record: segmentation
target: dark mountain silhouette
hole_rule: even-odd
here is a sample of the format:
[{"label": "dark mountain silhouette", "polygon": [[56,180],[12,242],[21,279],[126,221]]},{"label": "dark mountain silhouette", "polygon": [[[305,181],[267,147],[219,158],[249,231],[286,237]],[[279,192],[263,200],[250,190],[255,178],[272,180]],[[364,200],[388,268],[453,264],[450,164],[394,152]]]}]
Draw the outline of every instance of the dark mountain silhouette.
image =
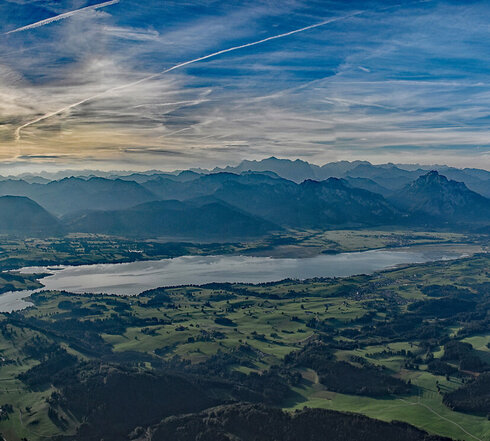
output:
[{"label": "dark mountain silhouette", "polygon": [[[338,162],[319,167],[304,162],[270,158],[262,161],[245,161],[238,167],[230,168],[240,173],[220,172],[205,174],[188,171],[177,173],[148,172],[129,174],[120,178],[112,173],[111,178],[95,177],[72,177],[46,183],[37,183],[33,176],[29,176],[30,182],[19,179],[0,180],[0,195],[27,196],[54,215],[63,216],[71,231],[84,231],[151,236],[173,235],[206,239],[206,234],[218,236],[222,230],[227,237],[248,237],[260,235],[274,228],[271,224],[292,228],[348,228],[384,225],[428,225],[432,227],[467,226],[471,224],[474,231],[486,232],[490,222],[489,200],[468,188],[464,183],[450,180],[436,171],[426,172],[416,165],[403,169],[391,164],[375,166],[367,162]],[[486,170],[462,169],[440,166],[453,175],[465,178],[484,193],[490,180],[485,180],[489,174]],[[307,179],[299,183],[295,181],[301,177],[312,175],[320,176],[325,173],[344,174],[344,178]],[[164,213],[158,213],[154,219],[150,219],[150,207],[171,208],[165,218]],[[179,221],[179,216],[197,215],[194,225]],[[243,231],[231,227],[232,219],[243,226]],[[166,205],[145,203],[157,201],[173,201]],[[204,219],[214,223],[214,228],[204,225]],[[175,201],[186,202],[176,209]],[[211,207],[217,210],[212,221]],[[221,223],[218,212],[225,216]],[[285,179],[280,173],[295,179]],[[261,171],[249,171],[254,168]]]},{"label": "dark mountain silhouette", "polygon": [[114,180],[118,179],[142,183],[159,178],[166,178],[178,182],[184,182],[197,179],[201,176],[221,172],[240,174],[251,172],[260,173],[273,173],[280,177],[300,183],[308,179],[321,181],[331,177],[343,178],[347,179],[356,178],[368,179],[389,190],[397,190],[431,170],[435,170],[451,179],[465,183],[472,190],[488,196],[490,192],[490,171],[472,168],[457,168],[444,165],[396,164],[391,163],[375,165],[365,161],[345,161],[331,162],[320,166],[301,160],[293,160],[271,157],[257,161],[242,161],[239,165],[216,168],[212,171],[200,169],[187,170],[176,172],[164,172],[157,170],[152,170],[141,172],[106,172],[94,170],[66,170],[55,173],[25,174],[15,177],[0,177],[0,181],[22,179],[29,183],[45,184],[51,181],[77,176],[86,181],[94,177],[99,177]]},{"label": "dark mountain silhouette", "polygon": [[[183,183],[160,177],[142,184],[149,190],[163,199],[172,199],[185,200],[210,196],[258,216],[280,225],[296,227],[320,227],[325,226],[386,224],[396,220],[396,212],[382,196],[351,185],[348,181],[333,178],[320,182],[308,180],[300,184],[279,177],[273,173],[248,172],[239,175],[225,172],[221,172],[203,176],[197,179]],[[382,188],[377,184],[366,179],[352,179],[356,183],[367,187]]]},{"label": "dark mountain silhouette", "polygon": [[394,194],[390,199],[396,206],[408,212],[415,218],[419,218],[422,222],[433,221],[451,224],[460,223],[490,223],[490,200],[468,189],[464,183],[450,180],[436,171],[430,171]]},{"label": "dark mountain silhouette", "polygon": [[60,233],[62,229],[58,220],[37,203],[26,197],[12,196],[4,196],[0,198],[0,233],[4,234],[27,235],[47,235]]},{"label": "dark mountain silhouette", "polygon": [[322,228],[344,226],[356,226],[393,223],[397,218],[398,213],[381,195],[350,186],[347,181],[333,178],[321,182],[308,180],[299,185],[292,182],[283,180],[272,185],[268,183],[245,185],[241,183],[228,181],[214,194],[215,197],[277,224],[292,227],[317,227]]},{"label": "dark mountain silhouette", "polygon": [[[301,160],[295,161],[271,157],[260,161],[245,161],[234,167],[216,168],[213,172],[220,172],[241,173],[245,171],[254,171],[258,172],[271,171],[282,177],[299,183],[307,179],[324,180],[330,177],[344,178],[349,180],[353,178],[369,179],[382,187],[392,191],[401,189],[415,179],[433,169],[437,170],[449,178],[463,182],[471,189],[486,196],[490,196],[490,172],[485,170],[468,168],[460,169],[443,165],[433,166],[385,164],[374,165],[366,161],[343,161],[327,163],[321,167]],[[360,188],[376,191],[374,187],[368,188],[359,181]],[[381,193],[379,187],[377,192],[384,195],[389,193]]]},{"label": "dark mountain silhouette", "polygon": [[238,238],[258,237],[279,228],[271,223],[230,206],[220,201],[205,202],[201,204],[195,203],[186,203],[174,200],[166,201],[149,202],[129,209],[108,211],[89,211],[67,216],[64,220],[68,231],[111,234],[116,235],[148,237],[164,237],[207,240],[227,240]]}]

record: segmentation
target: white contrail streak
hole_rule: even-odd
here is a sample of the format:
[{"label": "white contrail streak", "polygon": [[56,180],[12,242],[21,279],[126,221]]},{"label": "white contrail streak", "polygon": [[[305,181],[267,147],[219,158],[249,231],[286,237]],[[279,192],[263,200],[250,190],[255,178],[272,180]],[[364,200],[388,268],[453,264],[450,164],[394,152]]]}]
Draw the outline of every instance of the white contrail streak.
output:
[{"label": "white contrail streak", "polygon": [[360,11],[344,16],[329,19],[316,24],[311,25],[284,33],[272,36],[256,41],[225,49],[197,58],[177,64],[169,68],[133,82],[114,87],[57,110],[43,115],[18,127],[15,132],[15,137],[18,142],[21,137],[21,131],[27,127],[79,106],[87,102],[117,91],[136,86],[142,83],[149,81],[162,75],[194,63],[208,59],[230,52],[254,46],[273,40],[289,36],[312,29],[323,26],[336,21],[344,20],[363,13],[365,11]]},{"label": "white contrail streak", "polygon": [[76,14],[90,10],[94,10],[106,7],[114,4],[119,3],[120,0],[111,0],[106,2],[94,5],[89,6],[79,9],[60,14],[53,17],[30,24],[7,32],[2,35],[6,35],[27,30],[32,29],[39,27],[58,21],[68,18]]}]

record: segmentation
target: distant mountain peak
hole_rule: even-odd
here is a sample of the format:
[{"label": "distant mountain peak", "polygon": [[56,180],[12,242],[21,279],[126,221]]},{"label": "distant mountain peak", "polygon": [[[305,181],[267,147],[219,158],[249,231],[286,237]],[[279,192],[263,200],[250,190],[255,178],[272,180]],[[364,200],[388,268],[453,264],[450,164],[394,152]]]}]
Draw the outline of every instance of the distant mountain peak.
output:
[{"label": "distant mountain peak", "polygon": [[456,191],[470,191],[463,182],[453,181],[455,180],[449,180],[446,176],[441,174],[436,170],[432,170],[422,175],[410,184],[411,188],[425,189],[432,191],[440,190],[444,189]]},{"label": "distant mountain peak", "polygon": [[462,182],[451,180],[434,169],[418,177],[418,178],[390,198],[397,206],[403,208],[413,215],[418,215],[422,214],[445,223],[471,223],[476,221],[487,222],[490,217],[490,200],[472,191]]},{"label": "distant mountain peak", "polygon": [[434,180],[442,181],[446,181],[448,180],[446,177],[446,176],[439,174],[440,173],[436,170],[430,170],[430,171],[420,177],[419,179]]},{"label": "distant mountain peak", "polygon": [[341,188],[346,188],[350,186],[347,181],[341,178],[331,177],[321,181],[310,179],[305,180],[301,185],[303,187],[318,187]]}]

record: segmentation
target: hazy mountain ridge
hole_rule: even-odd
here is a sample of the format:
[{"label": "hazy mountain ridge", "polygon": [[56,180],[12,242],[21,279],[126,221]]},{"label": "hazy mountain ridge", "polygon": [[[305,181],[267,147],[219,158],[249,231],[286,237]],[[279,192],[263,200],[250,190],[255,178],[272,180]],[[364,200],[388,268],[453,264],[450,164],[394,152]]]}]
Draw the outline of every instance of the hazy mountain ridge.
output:
[{"label": "hazy mountain ridge", "polygon": [[118,235],[164,237],[187,239],[206,239],[211,238],[215,240],[257,237],[262,236],[267,233],[279,229],[276,225],[230,206],[220,201],[206,203],[201,205],[176,201],[155,201],[142,204],[129,209],[113,211],[90,211],[65,217],[64,222],[68,231]]},{"label": "hazy mountain ridge", "polygon": [[[54,229],[39,228],[44,231],[58,231],[62,223],[66,231],[123,235],[175,237],[205,240],[221,236],[228,238],[256,237],[281,228],[312,228],[319,229],[368,227],[386,225],[418,226],[462,228],[487,228],[490,221],[490,200],[470,189],[465,183],[447,179],[436,171],[410,170],[401,169],[392,164],[376,166],[361,161],[333,163],[320,167],[301,161],[293,161],[270,158],[263,161],[243,161],[238,174],[230,171],[217,171],[207,174],[185,171],[174,174],[155,172],[129,174],[125,177],[72,177],[46,183],[42,183],[8,179],[0,182],[0,196],[9,195],[27,197],[49,212],[62,218],[61,223],[52,215],[50,219]],[[485,188],[485,177],[490,174],[484,170],[458,170],[447,168],[448,172],[463,176]],[[327,170],[330,175],[336,168],[345,178],[307,179],[297,183],[295,178],[310,173],[318,175]],[[0,225],[0,232],[12,232],[7,221],[4,226]],[[262,169],[258,171],[244,170],[252,166]],[[281,177],[281,173],[295,179]],[[265,170],[266,166],[275,170]]]},{"label": "hazy mountain ridge", "polygon": [[136,182],[117,179],[112,180],[104,178],[94,177],[87,180],[81,178],[71,177],[43,184],[34,183],[30,184],[24,181],[0,181],[0,195],[6,195],[25,196],[35,201],[54,214],[61,215],[71,212],[86,209],[111,209],[128,208],[137,204],[158,199],[154,194]]},{"label": "hazy mountain ridge", "polygon": [[165,177],[159,177],[145,182],[143,186],[162,199],[174,199],[183,200],[212,195],[222,187],[226,182],[236,182],[245,185],[250,185],[262,183],[273,185],[284,183],[294,185],[294,183],[279,177],[280,176],[261,173],[248,173],[238,174],[227,172],[222,172],[199,176],[193,180],[181,181],[176,181]]},{"label": "hazy mountain ridge", "polygon": [[42,207],[32,200],[26,197],[12,196],[4,196],[0,198],[0,233],[6,233],[18,235],[22,235],[27,234],[32,235],[57,234],[61,232],[62,228],[59,221]]},{"label": "hazy mountain ridge", "polygon": [[[243,161],[236,167],[215,168],[213,172],[224,171],[238,173],[246,171],[262,171],[267,170],[272,171],[285,178],[293,180],[299,183],[307,179],[322,180],[332,177],[345,178],[365,178],[373,180],[379,185],[394,190],[402,187],[411,181],[431,170],[437,170],[449,178],[461,181],[471,188],[472,184],[480,185],[480,183],[490,180],[490,171],[480,169],[468,168],[460,169],[444,165],[394,164],[390,163],[386,164],[373,165],[367,161],[345,161],[333,162],[320,166],[299,160],[280,159],[273,157],[258,161]],[[490,187],[485,190],[490,195]]]},{"label": "hazy mountain ridge", "polygon": [[[471,190],[473,185],[489,185],[490,171],[482,169],[470,168],[459,168],[436,164],[431,165],[411,164],[372,164],[367,161],[344,161],[330,162],[320,166],[301,160],[280,159],[275,157],[270,157],[260,160],[245,160],[236,166],[216,167],[212,170],[192,168],[188,170],[178,170],[170,172],[155,170],[142,171],[138,172],[132,171],[69,170],[55,172],[25,173],[14,176],[0,177],[0,181],[9,180],[24,180],[28,182],[44,183],[69,177],[78,177],[86,180],[95,177],[102,177],[108,179],[118,179],[131,180],[141,183],[159,177],[164,177],[178,181],[191,180],[202,175],[224,172],[239,174],[250,171],[255,172],[274,172],[279,176],[300,183],[306,179],[323,180],[330,177],[347,178],[365,178],[393,176],[405,177],[411,181],[431,170],[435,170],[451,179],[464,182]],[[490,195],[490,186],[485,189]]]}]

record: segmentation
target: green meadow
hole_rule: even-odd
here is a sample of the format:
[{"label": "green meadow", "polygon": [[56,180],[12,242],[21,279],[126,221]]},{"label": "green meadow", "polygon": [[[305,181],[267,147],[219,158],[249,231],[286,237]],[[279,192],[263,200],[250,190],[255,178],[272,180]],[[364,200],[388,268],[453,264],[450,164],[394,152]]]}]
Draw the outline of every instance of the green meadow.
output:
[{"label": "green meadow", "polygon": [[[490,363],[490,332],[470,329],[461,317],[443,316],[421,309],[435,300],[424,292],[427,286],[454,287],[472,298],[477,308],[488,294],[490,258],[484,254],[455,261],[413,265],[366,276],[300,281],[292,280],[258,285],[242,284],[213,284],[202,286],[186,286],[152,290],[133,297],[120,297],[104,295],[78,295],[62,292],[42,292],[32,296],[34,307],[12,314],[2,314],[0,320],[0,406],[11,405],[14,410],[0,421],[0,431],[10,440],[39,440],[74,432],[80,423],[78,417],[60,409],[56,410],[63,421],[63,427],[50,414],[50,396],[59,390],[49,382],[37,387],[28,386],[18,376],[47,361],[43,354],[36,354],[29,342],[38,341],[45,348],[57,347],[76,357],[79,363],[96,359],[131,363],[143,370],[155,370],[159,364],[177,360],[195,365],[206,362],[218,354],[234,354],[238,348],[248,347],[251,352],[227,368],[246,374],[262,373],[277,365],[301,374],[301,381],[291,386],[292,396],[278,406],[290,410],[307,406],[362,413],[373,418],[404,421],[432,433],[469,441],[490,439],[490,424],[485,414],[453,411],[443,403],[444,394],[461,387],[479,374],[458,371],[458,361],[449,361],[456,371],[448,377],[428,372],[428,361],[444,357],[444,344],[449,339],[470,343],[473,351],[484,363]],[[313,343],[324,342],[331,348],[334,362],[347,362],[360,368],[367,366],[412,384],[410,394],[377,396],[355,395],[330,390],[321,383],[316,372],[310,368],[287,365],[284,357]],[[390,323],[397,326],[416,313],[424,327],[415,332],[408,330],[388,335],[380,331]],[[428,338],[421,335],[437,323],[437,334]]]}]

